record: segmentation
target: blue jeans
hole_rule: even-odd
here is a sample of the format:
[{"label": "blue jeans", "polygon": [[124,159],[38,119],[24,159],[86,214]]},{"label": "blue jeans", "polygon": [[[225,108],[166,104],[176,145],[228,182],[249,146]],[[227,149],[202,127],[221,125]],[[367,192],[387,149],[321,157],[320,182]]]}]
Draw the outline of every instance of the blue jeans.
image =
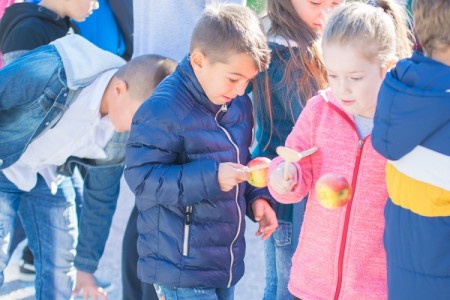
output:
[{"label": "blue jeans", "polygon": [[266,270],[266,285],[263,300],[289,300],[294,298],[289,292],[287,288],[290,276],[291,264],[291,260],[295,249],[292,244],[292,223],[278,220],[278,228],[266,242],[265,241],[264,247]]},{"label": "blue jeans", "polygon": [[166,300],[234,300],[234,291],[235,287],[233,286],[229,288],[180,288],[164,286],[155,284],[155,288],[159,298]]},{"label": "blue jeans", "polygon": [[290,277],[291,265],[292,265],[291,260],[297,246],[304,215],[307,199],[305,198],[300,203],[292,204],[292,218],[294,222],[290,222],[278,220],[279,226],[269,239],[265,243],[265,248],[266,280],[266,285],[263,300],[289,300],[294,298],[288,291],[288,285]]},{"label": "blue jeans", "polygon": [[70,179],[66,178],[61,184],[56,195],[52,195],[47,185],[41,176],[38,176],[37,185],[29,192],[21,191],[0,172],[0,285],[3,284],[4,277],[3,272],[7,265],[9,260],[8,250],[11,237],[14,231],[15,219],[18,213],[28,238],[28,244],[35,258],[36,277],[35,281],[36,299],[70,299],[75,277],[74,259],[75,255],[75,248],[78,235],[75,208],[75,193]]}]

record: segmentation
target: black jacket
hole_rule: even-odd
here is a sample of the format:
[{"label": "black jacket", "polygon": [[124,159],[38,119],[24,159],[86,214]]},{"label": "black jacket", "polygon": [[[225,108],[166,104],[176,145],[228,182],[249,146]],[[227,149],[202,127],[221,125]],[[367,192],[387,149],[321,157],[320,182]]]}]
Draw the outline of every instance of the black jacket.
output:
[{"label": "black jacket", "polygon": [[31,3],[16,3],[7,8],[0,22],[0,51],[4,54],[15,51],[24,50],[31,50],[40,46],[45,45],[57,39],[66,35],[69,31],[71,27],[71,23],[69,17],[61,18],[55,13],[39,5]]}]

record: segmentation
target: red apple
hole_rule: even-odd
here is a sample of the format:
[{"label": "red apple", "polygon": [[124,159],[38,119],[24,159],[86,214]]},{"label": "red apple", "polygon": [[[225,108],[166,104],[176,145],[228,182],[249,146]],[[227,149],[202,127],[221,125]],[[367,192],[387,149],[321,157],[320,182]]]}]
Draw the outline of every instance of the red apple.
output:
[{"label": "red apple", "polygon": [[255,167],[261,165],[261,168],[258,169],[250,172],[250,176],[248,180],[248,182],[252,185],[256,187],[266,187],[267,185],[267,178],[268,168],[271,161],[269,158],[265,157],[257,157],[253,159],[246,166],[250,168]]},{"label": "red apple", "polygon": [[327,173],[320,177],[316,183],[315,188],[316,195],[317,199],[322,206],[329,209],[335,209],[343,206],[351,200],[352,196],[352,190],[351,186],[345,177],[331,173]]}]

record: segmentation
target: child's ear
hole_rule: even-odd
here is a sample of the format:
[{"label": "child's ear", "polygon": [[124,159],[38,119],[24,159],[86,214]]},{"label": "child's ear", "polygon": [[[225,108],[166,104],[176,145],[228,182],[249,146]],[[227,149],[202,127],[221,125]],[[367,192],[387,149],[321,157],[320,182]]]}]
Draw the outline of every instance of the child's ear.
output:
[{"label": "child's ear", "polygon": [[205,61],[205,57],[203,53],[198,49],[194,49],[190,54],[190,61],[192,66],[194,70],[199,71],[202,69]]},{"label": "child's ear", "polygon": [[127,83],[123,80],[119,78],[115,78],[117,79],[114,86],[114,91],[118,96],[122,95],[127,92],[128,88],[128,87]]}]

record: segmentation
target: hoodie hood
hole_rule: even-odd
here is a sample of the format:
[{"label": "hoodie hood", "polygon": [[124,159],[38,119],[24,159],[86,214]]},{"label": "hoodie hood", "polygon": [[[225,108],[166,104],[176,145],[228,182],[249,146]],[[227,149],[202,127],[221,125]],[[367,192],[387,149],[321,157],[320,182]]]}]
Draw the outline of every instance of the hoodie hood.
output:
[{"label": "hoodie hood", "polygon": [[[381,87],[379,95],[379,101],[381,96],[391,100],[401,96],[402,101],[387,101],[388,105],[392,105],[390,109],[398,108],[399,115],[404,115],[405,119],[412,116],[404,113],[407,110],[415,115],[416,121],[419,123],[428,118],[432,118],[431,122],[444,124],[449,121],[450,115],[448,112],[450,111],[450,66],[448,66],[416,52],[411,58],[399,61],[396,66],[387,75]],[[383,102],[378,101],[378,105],[383,105]],[[391,113],[397,113],[396,109]],[[407,108],[404,107],[407,102]],[[394,106],[399,104],[399,107]]]},{"label": "hoodie hood", "polygon": [[435,94],[448,93],[450,92],[450,66],[448,66],[423,55],[421,53],[415,52],[410,59],[400,60],[394,69],[391,70],[388,82],[401,91],[406,91],[413,94],[418,93],[422,96],[425,93]]},{"label": "hoodie hood", "polygon": [[375,126],[372,136],[373,143],[377,150],[390,160],[398,160],[419,145],[446,155],[450,155],[450,147],[448,147],[448,140],[450,129],[450,67],[418,53],[414,53],[412,57],[398,62],[396,66],[388,73],[380,88],[375,116]]},{"label": "hoodie hood", "polygon": [[21,38],[18,36],[11,36],[11,32],[21,27],[30,29],[34,28],[37,30],[41,28],[36,28],[36,24],[40,23],[44,29],[42,35],[47,37],[48,41],[43,40],[41,45],[46,44],[54,40],[67,34],[71,26],[70,18],[62,18],[52,11],[42,6],[31,3],[27,3],[17,3],[12,5],[5,10],[5,13],[0,21],[0,49],[3,53],[7,53],[11,51],[22,50],[32,50],[36,45],[32,45],[27,49],[18,49],[14,41]]}]

